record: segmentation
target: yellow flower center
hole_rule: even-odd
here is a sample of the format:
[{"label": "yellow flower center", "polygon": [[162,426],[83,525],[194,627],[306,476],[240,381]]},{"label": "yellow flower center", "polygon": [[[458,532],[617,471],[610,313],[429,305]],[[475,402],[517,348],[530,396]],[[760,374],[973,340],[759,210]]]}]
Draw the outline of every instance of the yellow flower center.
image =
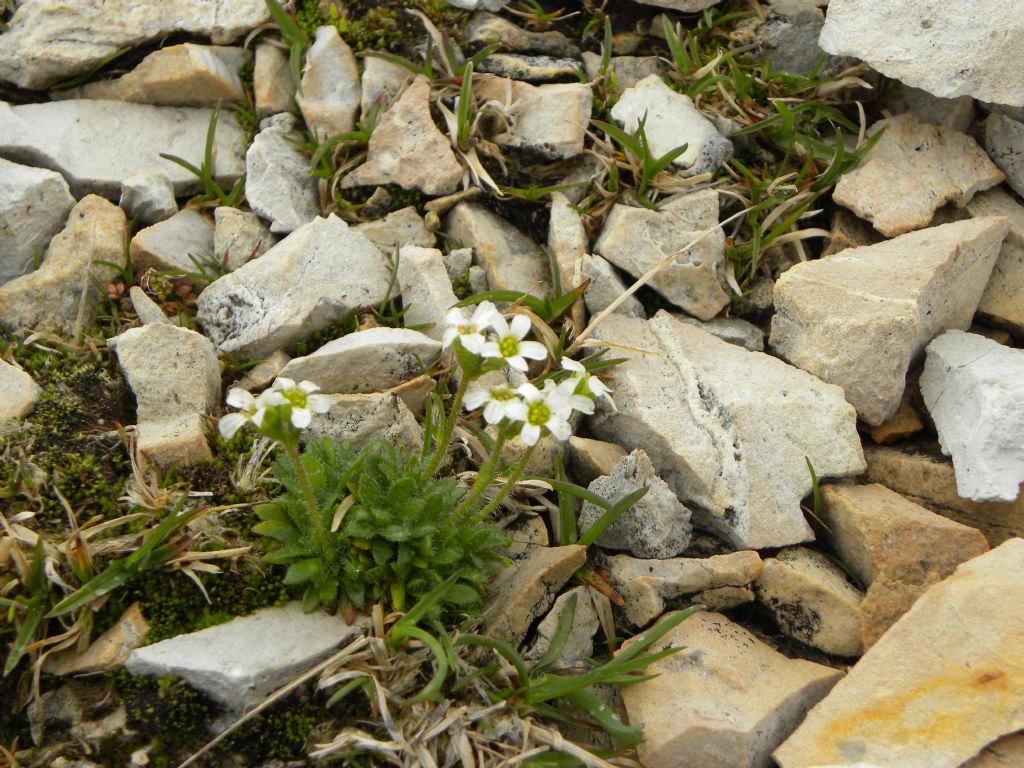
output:
[{"label": "yellow flower center", "polygon": [[499,351],[503,358],[508,358],[518,355],[519,351],[519,340],[512,336],[505,336],[499,340],[498,345]]},{"label": "yellow flower center", "polygon": [[528,423],[534,426],[542,426],[546,424],[552,415],[549,406],[542,400],[538,400],[529,404],[527,412],[527,419]]}]

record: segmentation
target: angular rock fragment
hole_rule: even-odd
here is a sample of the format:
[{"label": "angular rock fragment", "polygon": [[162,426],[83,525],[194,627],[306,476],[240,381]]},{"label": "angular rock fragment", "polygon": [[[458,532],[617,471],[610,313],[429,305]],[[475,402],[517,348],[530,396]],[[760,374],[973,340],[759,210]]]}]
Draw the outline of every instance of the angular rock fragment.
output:
[{"label": "angular rock fragment", "polygon": [[246,173],[245,188],[246,200],[254,211],[269,222],[271,232],[288,233],[311,221],[319,212],[317,180],[309,175],[309,157],[295,145],[301,135],[296,131],[293,118],[276,122],[258,133],[246,153]]},{"label": "angular rock fragment", "polygon": [[[185,195],[201,191],[201,181],[190,171],[161,157],[162,153],[181,157],[197,167],[201,166],[212,110],[183,107],[164,107],[102,100],[68,100],[12,106],[0,101],[0,155],[10,159],[59,171],[67,180],[76,197],[92,192],[116,200],[120,194],[122,180],[136,173],[160,173],[172,183],[176,195]],[[246,138],[232,115],[226,112],[220,115],[214,142],[214,179],[224,188],[229,188],[244,173],[243,152]]]},{"label": "angular rock fragment", "polygon": [[1024,728],[1024,711],[1019,704],[1024,693],[1024,594],[1021,565],[1024,556],[1024,540],[1016,539],[959,566],[954,574],[926,591],[828,694],[773,756],[782,768],[806,768],[828,764],[844,766],[865,762],[882,766],[897,765],[901,768],[957,768],[993,740]]},{"label": "angular rock fragment", "polygon": [[168,324],[154,323],[130,329],[106,342],[116,354],[119,364],[135,396],[137,421],[137,443],[140,454],[160,468],[186,465],[213,457],[204,435],[203,417],[217,407],[221,398],[220,370],[214,345],[200,333]]},{"label": "angular rock fragment", "polygon": [[256,45],[254,59],[253,84],[253,94],[257,116],[262,119],[280,113],[292,111],[296,106],[295,96],[296,88],[290,69],[288,51],[268,42],[261,42]]},{"label": "angular rock fragment", "polygon": [[501,45],[502,50],[518,52],[542,54],[557,57],[577,57],[580,52],[578,46],[559,31],[530,32],[497,15],[483,11],[476,11],[466,25],[464,33],[467,43],[482,46],[496,43]]},{"label": "angular rock fragment", "polygon": [[204,284],[203,278],[195,273],[214,268],[214,226],[197,208],[186,208],[167,219],[139,231],[131,241],[130,250],[133,268],[138,272],[150,269],[175,275],[194,285],[200,286]]},{"label": "angular rock fragment", "polygon": [[63,230],[52,238],[38,269],[8,282],[0,287],[0,324],[22,334],[30,330],[53,333],[65,337],[76,337],[91,324],[102,292],[118,273],[115,265],[124,265],[127,228],[125,216],[120,208],[97,196],[88,195],[73,207]]},{"label": "angular rock fragment", "polygon": [[53,171],[20,165],[0,159],[0,285],[31,271],[54,235],[62,229],[75,202],[64,179]]},{"label": "angular rock fragment", "polygon": [[1024,764],[1024,732],[1003,737],[985,747],[976,757],[964,764],[961,768],[1012,768]]},{"label": "angular rock fragment", "polygon": [[920,122],[944,126],[956,131],[967,132],[975,117],[974,99],[969,96],[961,96],[954,98],[937,97],[926,91],[893,81],[887,89],[884,99],[884,106],[894,114],[913,112]]},{"label": "angular rock fragment", "polygon": [[703,10],[717,4],[721,0],[636,0],[641,4],[653,6],[682,12],[691,13]]},{"label": "angular rock fragment", "polygon": [[452,149],[450,141],[435,125],[429,109],[430,85],[425,77],[419,75],[380,120],[369,141],[366,162],[344,177],[342,187],[347,188],[364,185],[396,184],[405,189],[418,189],[428,195],[443,195],[455,192],[462,178],[463,170]]},{"label": "angular rock fragment", "polygon": [[854,169],[841,176],[833,193],[833,199],[871,222],[876,230],[890,238],[929,225],[937,209],[949,201],[963,208],[977,192],[990,188],[1003,180],[1003,173],[993,164],[974,140],[965,134],[940,126],[920,122],[912,113],[877,121],[869,130],[870,136],[884,129],[882,136]]},{"label": "angular rock fragment", "polygon": [[724,317],[718,317],[703,321],[693,318],[677,315],[676,318],[682,322],[698,327],[727,342],[744,348],[750,351],[760,352],[764,351],[764,332],[754,324],[740,318]]},{"label": "angular rock fragment", "polygon": [[1010,221],[1010,229],[978,306],[978,313],[995,323],[1013,330],[1017,334],[1024,335],[1024,208],[1008,193],[999,187],[975,195],[965,208],[973,217],[994,216],[1004,216]]},{"label": "angular rock fragment", "polygon": [[[655,56],[612,56],[608,68],[615,76],[615,83],[622,89],[631,88],[645,78],[651,75],[660,75],[667,69],[664,61]],[[603,64],[601,55],[587,50],[582,55],[585,73],[588,80],[592,81],[601,76],[601,68]]]},{"label": "angular rock fragment", "polygon": [[353,230],[360,233],[383,252],[389,254],[405,246],[413,246],[430,248],[434,246],[436,238],[432,231],[428,230],[423,219],[412,205],[390,213],[385,218],[354,225]]},{"label": "angular rock fragment", "polygon": [[0,424],[12,420],[18,420],[28,415],[33,409],[41,390],[30,375],[19,367],[0,359]]},{"label": "angular rock fragment", "polygon": [[775,0],[769,5],[763,32],[764,52],[773,70],[792,73],[809,74],[813,71],[824,73],[842,68],[843,59],[825,55],[818,45],[818,38],[824,23],[824,13],[813,4],[804,0]]},{"label": "angular rock fragment", "polygon": [[912,436],[923,430],[924,426],[916,410],[911,402],[911,390],[909,386],[904,392],[896,412],[880,425],[871,427],[870,434],[873,441],[879,444],[886,444]]},{"label": "angular rock fragment", "polygon": [[530,83],[561,82],[578,82],[579,61],[573,58],[567,58],[537,55],[493,53],[478,64],[477,72]]},{"label": "angular rock fragment", "polygon": [[908,370],[928,342],[946,328],[968,328],[1010,225],[1004,217],[984,217],[916,231],[872,246],[852,249],[812,262],[797,263],[778,279],[774,292],[776,312],[771,325],[770,345],[782,358],[830,383],[841,386],[860,418],[872,425],[881,424],[898,409]]},{"label": "angular rock fragment", "polygon": [[509,118],[505,131],[492,137],[498,145],[531,151],[542,158],[551,160],[571,158],[581,153],[592,110],[593,95],[589,85],[579,83],[535,85],[515,80],[485,75],[480,77],[479,85],[474,82],[474,92],[478,97],[502,104]]},{"label": "angular rock fragment", "polygon": [[596,252],[635,278],[639,278],[672,254],[678,254],[673,262],[659,271],[647,284],[675,305],[703,320],[713,318],[728,302],[728,296],[723,289],[719,274],[725,262],[723,231],[716,229],[689,248],[690,243],[718,224],[718,193],[712,189],[686,195],[666,204],[658,211],[618,204],[614,205],[594,246]]},{"label": "angular rock fragment", "polygon": [[157,303],[150,298],[140,286],[131,286],[129,293],[136,315],[141,325],[146,325],[154,323],[173,324]]},{"label": "angular rock fragment", "polygon": [[269,250],[276,243],[274,238],[255,213],[246,212],[227,206],[219,206],[214,211],[214,223],[215,221],[213,252],[218,264],[228,271],[232,271]]},{"label": "angular rock fragment", "polygon": [[569,634],[563,645],[560,653],[551,667],[556,670],[584,667],[586,661],[592,658],[594,652],[593,638],[600,627],[600,620],[593,601],[601,599],[600,595],[590,596],[595,592],[591,587],[580,586],[563,593],[555,602],[552,608],[537,627],[537,639],[524,655],[527,660],[540,660],[549,649],[556,634],[559,623],[574,597],[575,602]]},{"label": "angular rock fragment", "polygon": [[316,31],[315,39],[305,56],[305,68],[296,100],[309,130],[321,141],[354,130],[356,123],[356,115],[360,101],[360,84],[358,68],[353,52],[343,40],[334,26],[321,26]]},{"label": "angular rock fragment", "polygon": [[387,107],[401,91],[403,86],[413,77],[408,69],[378,56],[369,55],[363,60],[364,68],[361,80],[361,113],[364,122],[374,109],[381,110]]},{"label": "angular rock fragment", "polygon": [[[719,613],[695,613],[650,646],[649,653],[680,646],[683,650],[652,663],[646,670],[656,678],[621,688],[631,724],[641,727],[646,737],[637,749],[639,758],[647,768],[677,768],[687,764],[704,768],[769,767],[771,751],[791,733],[808,710],[822,699],[842,675],[838,670],[808,661],[786,658]],[[637,640],[633,639],[623,644],[624,651]]]},{"label": "angular rock fragment", "polygon": [[271,386],[284,367],[292,358],[281,349],[271,354],[248,371],[236,382],[234,386],[252,392],[260,391]]},{"label": "angular rock fragment", "polygon": [[[593,316],[611,306],[629,287],[612,264],[600,255],[585,254],[580,262],[580,275],[590,281],[584,294],[584,300],[587,311]],[[631,317],[645,318],[646,314],[642,305],[635,295],[631,295],[616,305],[614,312]]]},{"label": "angular rock fragment", "polygon": [[262,357],[303,339],[354,311],[379,304],[386,297],[389,281],[388,268],[380,252],[363,236],[332,214],[325,219],[319,217],[295,231],[260,257],[211,283],[199,296],[197,319],[207,334],[221,350],[249,359]]},{"label": "angular rock fragment", "polygon": [[569,437],[568,444],[570,467],[577,482],[587,485],[602,475],[610,475],[617,462],[627,455],[626,451],[616,444],[603,441],[575,436]]},{"label": "angular rock fragment", "polygon": [[814,537],[800,510],[800,500],[812,490],[806,463],[809,459],[819,477],[856,475],[865,469],[853,409],[844,401],[841,390],[763,353],[749,352],[678,320],[662,310],[650,322],[610,315],[594,334],[631,349],[650,350],[653,354],[621,350],[628,362],[610,369],[603,377],[615,393],[618,411],[601,406],[589,422],[592,433],[630,449],[643,447],[662,477],[693,510],[694,525],[719,533],[739,547],[777,547],[809,540]]},{"label": "angular rock fragment", "polygon": [[422,451],[423,437],[422,429],[411,411],[397,395],[386,393],[366,394],[337,394],[327,395],[331,408],[324,414],[315,414],[309,428],[303,432],[303,440],[317,440],[325,436],[339,443],[347,442],[358,448],[373,440],[382,439],[412,455]]},{"label": "angular rock fragment", "polygon": [[158,173],[134,173],[122,180],[119,204],[130,218],[137,218],[142,225],[150,225],[169,218],[179,211],[173,187],[165,175]]},{"label": "angular rock fragment", "polygon": [[[548,238],[548,249],[554,255],[559,273],[562,292],[568,292],[583,283],[582,266],[588,257],[589,239],[581,214],[561,192],[551,192],[550,199]],[[577,299],[570,312],[570,320],[575,328],[582,329],[585,324],[585,299]]]},{"label": "angular rock fragment", "polygon": [[121,668],[133,650],[142,644],[150,627],[142,612],[140,605],[137,601],[127,609],[113,626],[93,641],[86,650],[79,654],[72,651],[48,657],[45,667],[47,673],[63,676],[102,672],[115,672]]},{"label": "angular rock fragment", "polygon": [[415,328],[436,341],[441,341],[446,328],[445,317],[449,309],[458,302],[439,250],[406,245],[399,252],[397,278],[402,298],[403,322],[406,326]]},{"label": "angular rock fragment", "polygon": [[975,501],[1015,501],[1019,496],[1024,478],[1024,351],[1012,349],[984,337],[959,331],[949,331],[929,343],[921,384],[922,396],[935,425],[943,452],[952,457],[959,496]]},{"label": "angular rock fragment", "polygon": [[1024,195],[1024,124],[997,112],[992,112],[986,120],[984,126],[985,148],[989,156],[998,168],[1005,174],[1007,184],[1020,195]]}]

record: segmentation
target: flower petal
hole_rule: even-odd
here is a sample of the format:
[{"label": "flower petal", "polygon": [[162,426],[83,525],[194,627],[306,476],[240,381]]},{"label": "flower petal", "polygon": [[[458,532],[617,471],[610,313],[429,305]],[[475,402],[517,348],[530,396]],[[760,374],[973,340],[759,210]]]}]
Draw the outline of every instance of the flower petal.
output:
[{"label": "flower petal", "polygon": [[231,406],[238,408],[242,408],[250,410],[256,401],[255,397],[247,390],[239,388],[230,389],[226,398],[226,403]]},{"label": "flower petal", "polygon": [[460,336],[460,342],[465,350],[473,354],[480,355],[483,347],[486,341],[483,335],[479,333],[475,333]]},{"label": "flower petal", "polygon": [[484,387],[475,387],[467,391],[463,399],[463,404],[466,410],[474,410],[482,406],[490,400],[490,393],[488,389]]},{"label": "flower petal", "polygon": [[314,413],[325,413],[329,411],[331,407],[331,399],[325,395],[312,394],[307,397],[307,407]]},{"label": "flower petal", "polygon": [[529,403],[535,402],[543,397],[540,391],[532,384],[527,382],[520,385],[515,391],[519,394]]},{"label": "flower petal", "polygon": [[495,310],[489,318],[489,324],[493,330],[497,333],[500,338],[509,335],[509,326],[504,317],[504,316]]},{"label": "flower petal", "polygon": [[294,389],[296,386],[294,380],[286,377],[278,377],[273,384],[273,389],[276,391],[280,391]]},{"label": "flower petal", "polygon": [[499,358],[503,357],[498,344],[495,342],[486,342],[481,346],[480,353],[475,353],[487,358]]},{"label": "flower petal", "polygon": [[555,436],[558,440],[563,441],[567,440],[572,434],[572,430],[570,424],[566,420],[553,416],[545,425],[551,434]]},{"label": "flower petal", "polygon": [[231,439],[248,420],[246,416],[240,413],[231,413],[225,415],[219,420],[218,425],[220,433],[225,440]]},{"label": "flower petal", "polygon": [[528,364],[524,358],[520,355],[516,355],[505,358],[508,366],[520,372],[526,372],[528,369]]},{"label": "flower petal", "polygon": [[513,316],[510,326],[510,331],[517,339],[521,340],[529,333],[531,326],[530,319],[526,316],[521,314],[517,314]]},{"label": "flower petal", "polygon": [[585,367],[579,362],[567,357],[561,357],[561,367],[565,370],[574,371],[572,372],[582,373],[586,371]]},{"label": "flower petal", "polygon": [[520,433],[520,440],[527,446],[532,446],[536,444],[540,437],[541,431],[540,427],[526,423],[523,427]]},{"label": "flower petal", "polygon": [[306,380],[300,382],[298,386],[300,390],[307,394],[310,394],[318,391],[322,388],[310,381]]},{"label": "flower petal", "polygon": [[297,408],[293,407],[291,413],[291,422],[296,428],[303,429],[309,426],[312,419],[312,412],[307,408]]},{"label": "flower petal", "polygon": [[533,341],[521,341],[519,344],[519,353],[524,357],[536,360],[544,360],[548,355],[546,347],[541,343]]}]

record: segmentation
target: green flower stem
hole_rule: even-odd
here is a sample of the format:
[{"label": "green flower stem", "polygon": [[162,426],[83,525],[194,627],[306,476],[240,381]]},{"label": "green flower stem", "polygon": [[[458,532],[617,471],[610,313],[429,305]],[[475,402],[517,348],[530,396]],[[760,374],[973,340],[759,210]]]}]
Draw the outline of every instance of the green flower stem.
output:
[{"label": "green flower stem", "polygon": [[329,549],[328,544],[327,532],[322,521],[309,479],[297,448],[297,439],[295,440],[282,440],[281,443],[294,469],[300,484],[309,515],[313,523],[315,538],[322,553],[326,555]]},{"label": "green flower stem", "polygon": [[458,521],[477,503],[491,481],[501,457],[501,449],[509,434],[506,428],[500,427],[489,458],[479,469],[473,487],[454,512],[453,519]]},{"label": "green flower stem", "polygon": [[510,477],[494,499],[476,514],[474,520],[478,521],[486,519],[488,515],[496,509],[509,493],[520,477],[531,457],[536,447],[536,445],[530,446],[520,461],[515,467]]},{"label": "green flower stem", "polygon": [[447,452],[449,442],[460,413],[463,399],[469,383],[469,376],[464,374],[457,389],[449,417],[444,420],[442,432],[438,439],[438,443],[430,462],[425,471],[424,477],[429,478],[435,474]]}]

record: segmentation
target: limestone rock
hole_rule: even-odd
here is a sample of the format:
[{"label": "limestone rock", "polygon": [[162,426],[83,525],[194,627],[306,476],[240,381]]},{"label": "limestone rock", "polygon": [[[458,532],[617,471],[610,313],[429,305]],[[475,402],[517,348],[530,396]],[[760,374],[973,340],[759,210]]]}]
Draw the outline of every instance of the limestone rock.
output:
[{"label": "limestone rock", "polygon": [[404,246],[399,252],[397,278],[402,298],[403,322],[406,326],[415,328],[436,341],[441,341],[446,328],[445,317],[448,311],[458,300],[452,288],[440,251],[416,246]]},{"label": "limestone rock", "polygon": [[[590,281],[584,294],[584,300],[587,311],[593,316],[606,309],[627,290],[628,286],[614,266],[602,256],[594,254],[585,254],[582,259],[580,265],[581,276]],[[618,304],[614,311],[625,316],[645,318],[646,314],[640,301],[633,295]]]},{"label": "limestone rock", "polygon": [[288,51],[268,42],[259,42],[255,48],[253,79],[253,93],[257,117],[264,118],[275,114],[293,111],[296,106],[295,95],[296,87],[291,75]]},{"label": "limestone rock", "polygon": [[129,292],[133,307],[140,324],[145,325],[154,323],[173,324],[167,317],[158,304],[150,298],[140,286],[131,286]]},{"label": "limestone rock", "polygon": [[[568,292],[583,283],[582,266],[588,257],[589,239],[582,216],[563,193],[555,191],[550,194],[548,238],[547,247],[554,256],[559,273],[562,292]],[[576,300],[570,312],[569,318],[576,329],[582,329],[585,324],[585,298]]]},{"label": "limestone rock", "polygon": [[1024,335],[1024,208],[1011,195],[999,187],[977,194],[968,204],[966,210],[974,217],[998,215],[1006,217],[1010,223],[1010,230],[1004,242],[985,291],[978,306],[978,313],[997,324],[1008,327],[1016,333]]},{"label": "limestone rock", "polygon": [[488,285],[491,290],[514,290],[526,292],[542,297],[549,293],[550,276],[548,259],[538,246],[505,219],[478,203],[458,203],[446,219],[446,232],[449,237],[473,249],[475,264],[481,266],[486,272]]},{"label": "limestone rock", "polygon": [[726,342],[742,347],[750,351],[760,352],[764,351],[764,332],[754,324],[740,318],[726,317],[718,317],[703,321],[693,318],[677,315],[678,320],[702,329]]},{"label": "limestone rock", "polygon": [[943,127],[920,122],[912,113],[877,121],[868,131],[871,136],[884,128],[883,135],[855,169],[843,175],[835,187],[833,199],[871,222],[877,230],[889,238],[927,226],[938,208],[950,201],[961,207],[967,204],[975,193],[990,188],[1003,180],[1003,174],[989,159],[973,139],[962,133]]},{"label": "limestone rock", "polygon": [[985,141],[985,148],[993,162],[1005,175],[1007,184],[1020,195],[1024,195],[1024,132],[1024,124],[997,112],[992,112],[984,123]]},{"label": "limestone rock", "polygon": [[[631,88],[645,78],[651,75],[661,75],[666,67],[664,62],[656,56],[612,56],[609,62],[609,69],[615,74],[615,83],[622,89]],[[592,81],[601,76],[602,57],[597,53],[587,51],[582,54],[585,74],[588,80]]]},{"label": "limestone rock", "polygon": [[203,415],[211,413],[219,405],[221,397],[220,369],[213,344],[199,333],[167,324],[157,323],[130,329],[106,342],[114,352],[136,399],[138,447],[141,454],[161,468],[184,465],[213,458],[203,430]]},{"label": "limestone rock", "polygon": [[881,485],[826,485],[822,487],[821,519],[827,528],[827,537],[840,558],[868,588],[861,607],[865,648],[872,646],[898,618],[903,615],[926,589],[950,575],[960,563],[987,551],[987,544],[979,531],[935,514]]},{"label": "limestone rock", "polygon": [[119,208],[98,196],[88,195],[77,203],[71,211],[64,229],[52,238],[38,269],[0,286],[0,324],[20,333],[31,329],[74,338],[91,324],[101,293],[117,273],[115,268],[101,263],[124,264],[127,229],[125,215]]},{"label": "limestone rock", "polygon": [[[647,493],[603,531],[596,541],[600,546],[616,550],[625,550],[641,558],[668,558],[681,554],[688,546],[692,530],[689,511],[677,498],[669,486],[657,475],[649,458],[643,450],[637,449],[617,462],[609,475],[595,479],[587,489],[612,503],[643,487],[647,487]],[[581,533],[590,529],[604,513],[603,509],[589,502],[585,502],[579,515],[578,525]]]},{"label": "limestone rock", "polygon": [[514,519],[504,530],[509,543],[501,553],[513,561],[519,560],[536,547],[550,545],[547,527],[541,517],[528,517]]},{"label": "limestone rock", "polygon": [[932,227],[871,246],[849,250],[816,261],[799,263],[785,272],[776,283],[774,293],[776,312],[771,325],[770,343],[775,352],[793,364],[830,383],[840,385],[861,419],[874,426],[882,423],[897,410],[909,368],[932,338],[948,328],[968,328],[1009,226],[1006,218],[987,217]]},{"label": "limestone rock", "polygon": [[369,141],[366,162],[344,177],[342,187],[349,188],[362,185],[396,184],[405,189],[418,189],[428,195],[443,195],[455,192],[462,178],[463,170],[453,151],[449,140],[435,125],[429,109],[430,85],[424,76],[418,76],[380,120]]},{"label": "limestone rock", "polygon": [[905,389],[896,412],[881,424],[870,428],[870,434],[873,441],[878,444],[886,444],[912,436],[923,430],[924,426],[916,410],[911,402],[910,388]]},{"label": "limestone rock", "polygon": [[446,0],[448,4],[461,9],[468,10],[475,10],[480,9],[488,11],[499,11],[511,0]]},{"label": "limestone rock", "polygon": [[422,374],[386,390],[386,392],[397,396],[413,414],[419,416],[423,415],[427,400],[437,387],[437,382],[428,374]]},{"label": "limestone rock", "polygon": [[515,80],[485,75],[473,86],[477,96],[488,101],[496,101],[504,106],[509,118],[505,131],[494,136],[493,140],[500,146],[527,150],[545,159],[554,160],[571,158],[581,153],[592,110],[593,95],[589,85],[580,83],[535,85]]},{"label": "limestone rock", "polygon": [[274,245],[274,237],[262,223],[257,214],[246,212],[227,206],[218,206],[214,211],[214,231],[213,254],[219,264],[229,271],[233,271],[249,261],[262,255]]},{"label": "limestone rock", "polygon": [[847,581],[842,571],[820,552],[801,547],[791,547],[764,561],[763,571],[755,586],[759,601],[768,608],[783,633],[824,652],[842,656],[859,656],[863,651],[860,607],[863,595]]},{"label": "limestone rock", "polygon": [[953,575],[928,589],[815,708],[773,756],[782,768],[802,768],[829,763],[844,765],[860,761],[904,768],[957,768],[998,737],[1024,729],[1024,712],[1020,705],[1024,687],[1024,593],[1020,566],[1024,555],[1024,540],[1014,539],[959,566]]},{"label": "limestone rock", "polygon": [[723,588],[747,587],[762,574],[762,560],[755,551],[745,550],[732,553],[701,558],[674,558],[661,560],[639,559],[627,555],[595,556],[595,562],[609,582],[625,601],[623,608],[628,622],[640,627],[645,626],[664,612],[666,602]]},{"label": "limestone rock", "polygon": [[[645,739],[637,748],[639,758],[647,768],[679,768],[685,764],[709,768],[769,768],[771,751],[791,733],[807,711],[825,696],[843,673],[809,661],[786,658],[719,613],[698,613],[689,617],[652,645],[647,652],[655,652],[675,646],[684,650],[654,662],[645,670],[655,678],[621,688],[630,723],[644,729]],[[635,639],[623,643],[623,650],[628,649]]]},{"label": "limestone rock", "polygon": [[[179,156],[197,167],[201,165],[212,111],[208,109],[155,106],[103,100],[67,100],[11,106],[0,101],[0,155],[18,161],[46,167],[60,172],[67,180],[76,197],[93,192],[115,200],[120,195],[122,180],[136,173],[160,173],[172,183],[176,195],[186,195],[200,191],[201,184],[197,177],[185,169],[161,157],[161,153]],[[215,178],[222,187],[229,188],[244,173],[243,154],[245,136],[229,112],[220,114],[214,141]]]},{"label": "limestone rock", "polygon": [[20,165],[0,159],[0,285],[31,271],[53,236],[62,229],[75,202],[63,177],[52,171]]},{"label": "limestone rock", "polygon": [[665,205],[658,211],[618,204],[614,205],[594,246],[596,252],[635,278],[639,278],[671,254],[680,254],[647,283],[670,302],[703,320],[713,318],[728,302],[728,296],[723,289],[719,274],[724,267],[724,232],[715,229],[694,246],[682,250],[707,230],[718,225],[718,193],[713,190],[705,190],[684,196]]},{"label": "limestone rock", "polygon": [[682,144],[687,144],[687,150],[673,161],[674,165],[686,169],[685,176],[713,172],[732,154],[732,143],[719,133],[714,124],[703,116],[690,98],[669,88],[659,75],[650,75],[624,92],[610,112],[612,116],[628,133],[636,133],[640,119],[646,114],[645,130],[653,155],[660,157]]},{"label": "limestone rock", "polygon": [[93,641],[85,651],[80,654],[60,654],[55,657],[48,657],[45,669],[48,673],[64,676],[101,672],[116,671],[122,667],[133,650],[142,644],[150,627],[141,610],[140,604],[136,602],[127,609],[113,626]]},{"label": "limestone rock", "polygon": [[1013,735],[1003,737],[985,747],[975,758],[964,764],[963,768],[1013,768],[1024,763],[1024,733],[1018,733]]},{"label": "limestone rock", "polygon": [[853,409],[843,400],[842,391],[763,353],[747,351],[679,321],[663,311],[648,322],[610,315],[594,334],[630,348],[655,352],[658,356],[617,349],[628,362],[610,369],[603,377],[617,397],[618,412],[601,405],[589,422],[592,434],[630,448],[644,447],[662,478],[693,511],[694,524],[723,536],[739,547],[777,547],[814,538],[800,510],[800,501],[812,488],[805,461],[810,459],[819,477],[858,475],[864,465]]},{"label": "limestone rock", "polygon": [[178,0],[160,3],[140,3],[135,0],[111,0],[98,4],[92,0],[64,0],[58,3],[47,0],[25,0],[17,4],[17,9],[0,41],[0,78],[25,88],[40,89],[83,72],[113,55],[122,48],[159,40],[175,33],[182,33],[208,39],[218,45],[229,43],[269,20],[269,12],[263,0]]},{"label": "limestone rock", "polygon": [[131,71],[117,79],[92,82],[73,90],[69,95],[75,98],[113,100],[165,106],[210,107],[227,106],[232,103],[244,100],[244,92],[238,72],[248,59],[249,53],[241,48],[184,43],[159,49],[146,57]]},{"label": "limestone rock", "polygon": [[137,218],[142,225],[150,225],[169,218],[179,211],[173,187],[165,175],[158,173],[143,172],[132,174],[122,180],[119,204],[129,217]]},{"label": "limestone rock", "polygon": [[682,12],[691,13],[703,10],[717,4],[721,0],[636,0],[641,4],[659,7]]},{"label": "limestone rock", "polygon": [[616,444],[603,441],[575,436],[569,437],[568,446],[570,467],[577,482],[587,485],[602,475],[610,475],[617,462],[627,455],[626,451]]},{"label": "limestone rock", "polygon": [[130,252],[134,269],[139,273],[148,269],[181,277],[187,282],[194,285],[204,285],[202,277],[186,274],[200,272],[201,268],[209,269],[214,258],[214,226],[197,208],[186,208],[167,219],[139,231],[131,241]]},{"label": "limestone rock", "polygon": [[303,434],[303,440],[315,440],[326,436],[337,442],[349,442],[357,448],[373,440],[382,439],[414,455],[422,450],[423,436],[422,429],[411,411],[396,394],[382,393],[368,394],[341,394],[327,395],[330,402],[330,410],[323,414],[315,414],[309,427]]},{"label": "limestone rock", "polygon": [[434,246],[436,239],[434,233],[427,229],[424,220],[412,205],[390,213],[385,218],[354,225],[353,230],[363,235],[383,252],[390,254],[395,250],[407,246],[430,248]]},{"label": "limestone rock", "polygon": [[580,586],[563,593],[555,602],[552,608],[537,627],[537,638],[524,657],[529,660],[539,660],[549,649],[563,614],[568,608],[570,601],[575,597],[575,605],[569,633],[560,653],[552,668],[558,670],[585,666],[585,662],[594,656],[593,639],[600,627],[600,620],[593,601],[601,599],[599,593],[592,597],[596,591],[589,587]]},{"label": "limestone rock", "polygon": [[476,11],[466,25],[464,34],[467,43],[481,47],[495,43],[501,44],[502,50],[518,52],[542,54],[557,57],[577,57],[580,52],[578,47],[560,31],[530,32],[497,15],[483,11]]},{"label": "limestone rock", "polygon": [[305,57],[305,67],[299,92],[295,98],[309,129],[320,141],[354,130],[356,123],[356,115],[360,101],[360,85],[358,67],[352,49],[342,40],[335,26],[322,26],[317,29],[315,38]]},{"label": "limestone rock", "polygon": [[306,380],[314,382],[326,393],[368,393],[394,386],[413,377],[431,366],[440,354],[440,343],[418,331],[385,327],[379,327],[348,334],[325,344],[310,355],[292,359],[281,372],[281,376],[299,381]]},{"label": "limestone rock", "polygon": [[361,80],[361,113],[365,121],[373,109],[385,109],[395,97],[401,92],[402,88],[413,76],[408,69],[378,56],[368,55],[363,60],[364,68]]},{"label": "limestone rock", "polygon": [[968,95],[979,99],[1017,106],[1024,106],[1024,87],[1016,76],[1021,66],[1020,49],[1017,44],[1024,25],[1018,16],[1005,16],[1005,6],[998,0],[979,0],[968,5],[939,3],[924,0],[831,0],[819,43],[823,49],[833,54],[858,57],[883,74],[939,96],[949,98]]},{"label": "limestone rock", "polygon": [[974,100],[969,96],[961,96],[950,99],[935,96],[927,91],[911,87],[897,81],[892,81],[887,89],[884,99],[884,104],[894,115],[912,111],[920,122],[944,126],[956,131],[967,132],[974,120],[975,114]]},{"label": "limestone rock", "polygon": [[388,268],[380,252],[364,237],[332,214],[325,219],[318,217],[295,231],[260,257],[211,283],[199,296],[197,318],[207,334],[221,350],[249,359],[262,357],[303,339],[354,311],[379,304],[385,297],[389,282]]},{"label": "limestone rock", "polygon": [[300,134],[287,130],[283,126],[271,125],[257,134],[246,152],[246,174],[245,189],[246,199],[253,211],[270,222],[270,232],[288,233],[313,220],[319,212],[317,180],[309,175],[309,157],[294,144]]},{"label": "limestone rock", "polygon": [[949,331],[929,343],[921,384],[922,396],[935,425],[943,452],[952,457],[959,496],[975,501],[1014,501],[1020,496],[1020,484],[1024,481],[1024,445],[1021,440],[1024,430],[1024,351],[1012,349],[980,336],[959,331]]},{"label": "limestone rock", "polygon": [[298,601],[278,607],[265,608],[247,616],[237,617],[226,623],[135,649],[125,667],[134,675],[175,675],[227,707],[231,713],[238,713],[261,702],[266,696],[312,666],[341,644],[354,640],[366,631],[368,621],[362,618],[350,625],[341,618],[324,612],[304,613]]},{"label": "limestone rock", "polygon": [[478,64],[476,72],[483,74],[490,74],[515,80],[532,83],[557,82],[578,82],[579,60],[572,58],[555,57],[540,55],[493,53]]},{"label": "limestone rock", "polygon": [[285,365],[291,360],[290,356],[282,350],[278,350],[261,361],[255,366],[244,373],[234,386],[252,392],[260,391],[269,387],[280,374]]},{"label": "limestone rock", "polygon": [[852,248],[870,245],[878,242],[883,238],[865,222],[846,209],[837,207],[833,214],[831,228],[827,245],[821,256],[828,256]]},{"label": "limestone rock", "polygon": [[19,367],[0,359],[0,424],[13,420],[19,420],[28,415],[33,409],[41,391],[30,374],[26,372]]}]

